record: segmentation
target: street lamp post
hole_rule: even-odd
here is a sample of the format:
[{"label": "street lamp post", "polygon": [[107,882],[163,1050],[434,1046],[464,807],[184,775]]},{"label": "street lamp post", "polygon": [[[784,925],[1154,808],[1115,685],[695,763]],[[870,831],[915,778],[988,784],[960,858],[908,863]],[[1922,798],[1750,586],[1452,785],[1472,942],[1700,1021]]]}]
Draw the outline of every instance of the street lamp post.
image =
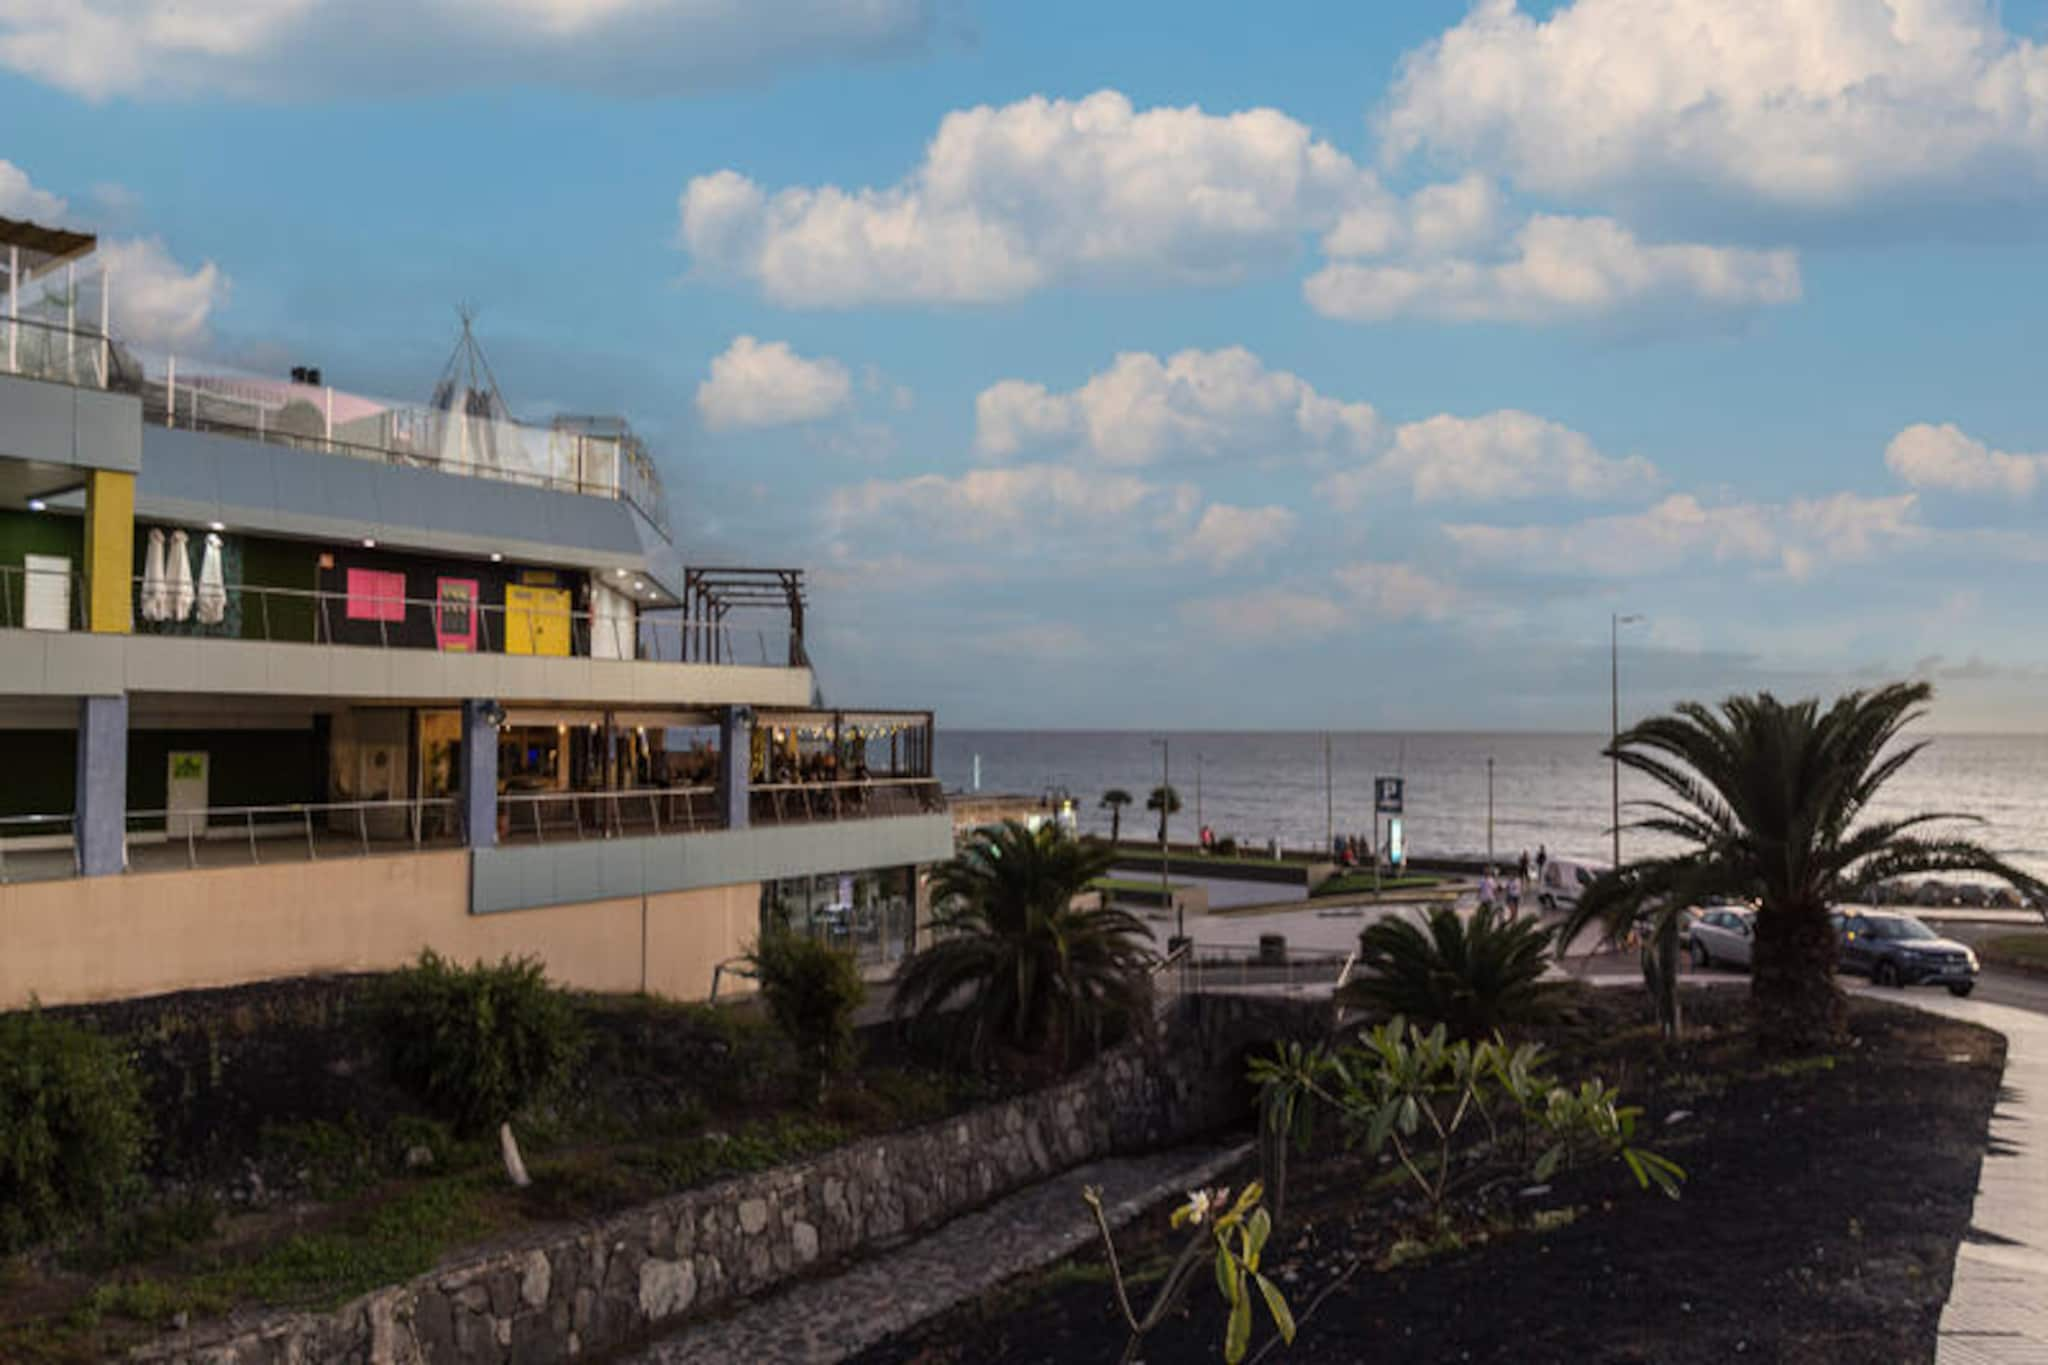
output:
[{"label": "street lamp post", "polygon": [[1197,778],[1195,790],[1196,800],[1196,811],[1198,834],[1205,827],[1202,815],[1202,790],[1203,768],[1206,758],[1205,754],[1198,752],[1196,756],[1197,764]]},{"label": "street lamp post", "polygon": [[1162,904],[1173,906],[1176,918],[1176,939],[1184,938],[1184,911],[1176,902],[1171,892],[1168,870],[1169,864],[1168,824],[1172,794],[1170,782],[1170,740],[1163,738],[1153,741],[1162,748],[1162,779],[1159,804],[1160,811],[1161,881]]},{"label": "street lamp post", "polygon": [[1487,862],[1489,872],[1494,864],[1494,833],[1495,829],[1494,812],[1494,759],[1490,754],[1486,761],[1487,783]]},{"label": "street lamp post", "polygon": [[1641,623],[1645,618],[1638,614],[1610,614],[1610,666],[1611,688],[1610,741],[1612,838],[1613,842],[1613,867],[1619,869],[1621,865],[1621,834],[1619,816],[1619,766],[1617,749],[1618,739],[1618,633],[1619,625]]}]

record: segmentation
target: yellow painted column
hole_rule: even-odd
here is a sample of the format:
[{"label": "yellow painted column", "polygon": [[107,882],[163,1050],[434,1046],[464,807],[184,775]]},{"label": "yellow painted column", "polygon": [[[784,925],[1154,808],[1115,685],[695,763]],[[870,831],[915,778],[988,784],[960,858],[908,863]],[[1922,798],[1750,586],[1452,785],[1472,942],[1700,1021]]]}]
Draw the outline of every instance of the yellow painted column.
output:
[{"label": "yellow painted column", "polygon": [[135,474],[94,469],[87,474],[85,522],[85,562],[88,630],[98,633],[129,633],[131,629],[131,591],[134,575],[134,538]]}]

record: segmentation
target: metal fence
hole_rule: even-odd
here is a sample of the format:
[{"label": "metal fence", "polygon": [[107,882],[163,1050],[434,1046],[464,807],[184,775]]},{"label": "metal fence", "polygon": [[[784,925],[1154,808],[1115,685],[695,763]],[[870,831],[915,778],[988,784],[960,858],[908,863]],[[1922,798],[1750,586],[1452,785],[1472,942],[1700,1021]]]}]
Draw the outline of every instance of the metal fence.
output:
[{"label": "metal fence", "polygon": [[94,388],[131,388],[140,377],[122,357],[105,334],[87,325],[0,313],[0,372],[20,377]]},{"label": "metal fence", "polygon": [[309,861],[458,846],[462,843],[459,803],[450,797],[394,799],[129,811],[126,817],[127,860],[131,870]]},{"label": "metal fence", "polygon": [[787,824],[925,814],[945,809],[941,785],[937,778],[887,776],[858,780],[757,784],[750,787],[749,820],[759,824]]},{"label": "metal fence", "polygon": [[498,798],[499,838],[505,842],[562,842],[636,835],[655,835],[700,832],[724,827],[714,786],[627,789],[603,792],[541,792],[504,794]]}]

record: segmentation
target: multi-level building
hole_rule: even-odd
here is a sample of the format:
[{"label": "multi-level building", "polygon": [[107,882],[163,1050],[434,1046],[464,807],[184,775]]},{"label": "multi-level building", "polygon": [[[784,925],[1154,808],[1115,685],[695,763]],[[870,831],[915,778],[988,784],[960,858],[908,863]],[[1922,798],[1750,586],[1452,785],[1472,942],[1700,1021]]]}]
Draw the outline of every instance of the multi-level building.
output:
[{"label": "multi-level building", "polygon": [[951,855],[951,827],[932,775],[930,714],[821,708],[804,642],[804,582],[800,570],[690,565],[668,535],[660,476],[627,423],[611,418],[512,421],[467,333],[428,404],[383,403],[328,387],[314,370],[265,379],[130,349],[106,331],[108,280],[89,236],[0,218],[5,317],[0,317],[0,1009],[400,964],[427,946],[462,959],[536,953],[561,981],[698,998],[771,915],[850,942],[875,961],[901,954],[914,937],[922,865]]}]

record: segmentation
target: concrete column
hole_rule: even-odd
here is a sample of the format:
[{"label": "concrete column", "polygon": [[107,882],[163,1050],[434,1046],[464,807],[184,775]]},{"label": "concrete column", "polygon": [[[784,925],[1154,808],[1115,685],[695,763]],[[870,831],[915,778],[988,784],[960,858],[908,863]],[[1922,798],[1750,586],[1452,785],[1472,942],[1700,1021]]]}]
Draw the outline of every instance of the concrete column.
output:
[{"label": "concrete column", "polygon": [[76,754],[74,833],[81,876],[117,875],[125,870],[125,824],[129,702],[125,695],[85,697],[81,699]]},{"label": "concrete column", "polygon": [[727,830],[745,829],[749,822],[749,797],[752,739],[754,715],[752,708],[744,706],[726,707],[720,714],[719,803]]},{"label": "concrete column", "polygon": [[494,847],[497,841],[497,790],[498,740],[495,704],[488,699],[468,699],[462,705],[462,766],[460,780],[463,820],[468,846],[475,848]]}]

